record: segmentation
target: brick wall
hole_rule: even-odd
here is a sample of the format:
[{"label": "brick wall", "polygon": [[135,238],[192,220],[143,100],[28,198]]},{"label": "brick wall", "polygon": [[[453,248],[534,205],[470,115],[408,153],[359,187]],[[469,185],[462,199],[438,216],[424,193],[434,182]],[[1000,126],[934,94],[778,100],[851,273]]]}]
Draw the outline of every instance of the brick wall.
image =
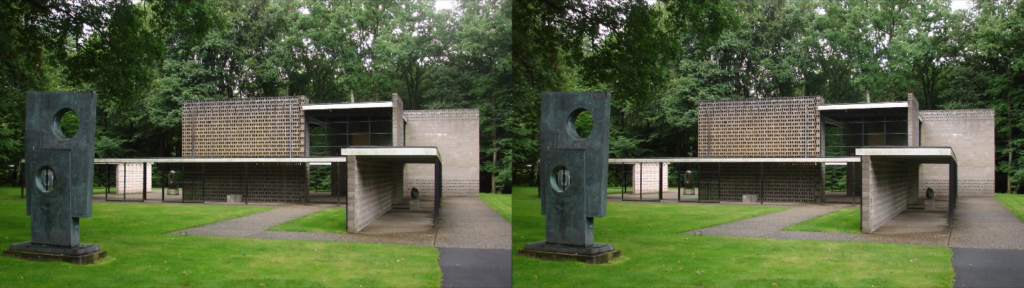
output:
[{"label": "brick wall", "polygon": [[700,101],[698,109],[698,145],[699,157],[820,157],[822,152],[821,145],[821,120],[816,107],[824,101],[818,97],[778,97],[780,98],[704,101]]},{"label": "brick wall", "polygon": [[[436,146],[441,156],[443,168],[442,173],[444,196],[471,196],[476,197],[480,191],[480,158],[479,111],[475,109],[443,109],[441,110],[408,110],[404,112],[407,119],[406,128],[406,146]],[[422,196],[434,196],[434,169],[433,164],[407,164],[405,170],[404,195],[408,195],[413,187],[417,187]]]},{"label": "brick wall", "polygon": [[[819,195],[824,192],[824,183],[821,165],[814,163],[764,163],[764,202],[815,202],[819,199]],[[721,165],[721,186],[720,197],[721,201],[742,201],[742,194],[759,194],[761,189],[761,163],[726,163]]]},{"label": "brick wall", "polygon": [[[152,165],[149,163],[124,163],[120,164],[117,164],[114,175],[108,175],[115,180],[115,184],[116,194],[141,194],[143,190],[143,187],[148,187],[146,191],[151,191],[152,187]],[[143,181],[144,179],[147,186],[143,186]],[[127,171],[125,171],[125,165],[127,165]]]},{"label": "brick wall", "polygon": [[669,188],[668,184],[668,163],[636,163],[633,168],[633,194],[648,193],[657,193],[659,190],[659,164],[661,164],[661,180],[662,190],[666,192]]},{"label": "brick wall", "polygon": [[[249,163],[248,167],[249,189],[247,198],[249,202],[302,202],[308,193],[309,187],[306,164],[288,163]],[[209,163],[208,164],[184,164],[184,168],[191,173],[196,173],[191,180],[196,181],[205,187],[205,194],[200,189],[193,192],[189,189],[184,190],[186,194],[202,193],[198,195],[186,195],[186,197],[202,197],[203,201],[225,201],[228,194],[245,195],[246,163]],[[205,183],[200,177],[205,165]]]},{"label": "brick wall", "polygon": [[401,178],[396,179],[396,164],[383,161],[375,161],[356,156],[347,156],[348,183],[347,204],[347,228],[349,233],[355,233],[360,231],[392,208],[393,200],[397,183],[401,183]]},{"label": "brick wall", "polygon": [[863,192],[862,201],[862,231],[870,234],[907,208],[907,196],[911,194],[912,183],[917,181],[909,171],[911,166],[915,166],[918,164],[908,164],[901,162],[880,160],[875,157],[863,157],[862,168],[862,188]]},{"label": "brick wall", "polygon": [[[931,110],[919,111],[923,120],[921,132],[922,146],[947,146],[952,148],[958,161],[958,196],[968,196],[993,197],[995,189],[995,151],[994,112],[990,109],[979,109],[975,110]],[[928,186],[932,188],[938,196],[948,196],[948,164],[923,164],[920,169],[920,178],[918,193],[922,198]]]}]

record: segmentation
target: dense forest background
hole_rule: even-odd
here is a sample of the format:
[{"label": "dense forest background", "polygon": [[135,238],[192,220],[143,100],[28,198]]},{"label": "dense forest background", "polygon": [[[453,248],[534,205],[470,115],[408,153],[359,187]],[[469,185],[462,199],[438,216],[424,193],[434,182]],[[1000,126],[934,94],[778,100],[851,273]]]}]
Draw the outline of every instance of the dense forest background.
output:
[{"label": "dense forest background", "polygon": [[965,1],[956,3],[946,0],[902,1],[722,1],[569,0],[552,2],[514,2],[512,14],[514,98],[518,100],[513,107],[523,121],[510,132],[521,134],[522,143],[515,145],[516,183],[532,183],[532,164],[537,158],[536,141],[540,91],[607,91],[612,93],[611,157],[673,157],[695,156],[697,105],[699,100],[799,96],[820,96],[831,103],[904,101],[911,92],[919,99],[921,109],[955,109],[988,108],[995,109],[997,191],[1006,191],[1008,171],[1015,192],[1024,178],[1024,161],[1021,156],[1024,104],[1024,12],[1020,1]]},{"label": "dense forest background", "polygon": [[452,9],[435,9],[435,1],[220,1],[58,0],[0,2],[0,160],[5,168],[21,159],[25,91],[96,91],[99,96],[97,157],[172,156],[180,141],[180,108],[183,100],[305,95],[314,103],[384,100],[397,91],[409,109],[476,107],[481,110],[481,169],[494,173],[498,188],[514,184],[533,184],[538,157],[537,136],[540,91],[607,91],[613,93],[611,157],[694,156],[697,102],[701,100],[814,95],[833,103],[901,101],[913,92],[924,109],[992,108],[996,114],[997,191],[1018,190],[1024,177],[1024,161],[1021,156],[1024,95],[1024,10],[1020,1],[945,1],[714,1],[578,0],[550,1],[458,0]]},{"label": "dense forest background", "polygon": [[481,169],[495,173],[500,184],[511,181],[511,162],[501,150],[508,149],[503,128],[513,123],[508,105],[511,88],[511,6],[507,0],[472,0],[448,1],[449,9],[436,9],[435,1],[176,1],[128,0],[58,0],[50,1],[3,1],[0,5],[0,162],[6,168],[22,159],[26,91],[96,91],[98,95],[96,157],[172,157],[181,140],[181,103],[186,100],[306,95],[312,103],[389,100],[393,92],[402,96],[406,109],[479,108],[481,113]]}]

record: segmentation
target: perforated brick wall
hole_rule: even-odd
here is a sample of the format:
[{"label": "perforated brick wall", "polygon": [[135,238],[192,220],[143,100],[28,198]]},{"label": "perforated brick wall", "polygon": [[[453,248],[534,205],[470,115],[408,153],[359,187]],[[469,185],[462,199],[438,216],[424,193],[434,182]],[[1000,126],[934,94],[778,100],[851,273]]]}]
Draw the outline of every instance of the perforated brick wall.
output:
[{"label": "perforated brick wall", "polygon": [[[306,130],[305,119],[301,107],[309,101],[303,96],[213,100],[192,100],[183,102],[182,115],[182,157],[304,157],[306,153]],[[249,202],[301,202],[309,190],[306,164],[265,163],[249,165]],[[205,201],[226,201],[226,194],[244,194],[244,164],[206,164],[206,184]],[[200,166],[192,166],[193,172]]]},{"label": "perforated brick wall", "polygon": [[[820,164],[812,163],[764,163],[764,194],[763,201],[768,202],[815,202],[819,200],[820,194],[824,189],[824,183]],[[762,171],[760,163],[729,163],[721,165],[721,191],[720,197],[721,201],[742,201],[742,194],[760,194],[761,188]]]},{"label": "perforated brick wall", "polygon": [[305,124],[301,106],[308,102],[305,97],[279,97],[215,100],[191,100],[183,102],[182,113],[182,157],[303,157],[305,153]]},{"label": "perforated brick wall", "polygon": [[[444,196],[477,196],[480,191],[480,158],[479,111],[475,109],[443,109],[439,110],[408,110],[404,112],[407,120],[406,127],[406,146],[436,146],[441,156],[443,168],[442,173]],[[421,195],[434,196],[434,164],[407,164],[405,169],[406,175],[404,183],[404,195],[408,195],[414,186],[420,191]]]},{"label": "perforated brick wall", "polygon": [[[306,164],[292,163],[248,163],[248,194],[246,194],[246,163],[207,163],[205,167],[205,183],[199,183],[203,180],[196,174],[194,179],[200,185],[205,185],[205,193],[201,196],[204,201],[226,201],[226,195],[233,194],[242,195],[250,202],[302,202],[310,189],[306,176]],[[186,164],[184,168],[188,171],[194,173],[203,173],[203,164]]]},{"label": "perforated brick wall", "polygon": [[[923,120],[921,132],[922,146],[947,146],[952,148],[958,162],[958,196],[993,197],[995,189],[995,150],[994,111],[990,109],[978,109],[976,110],[930,110],[920,111],[920,115]],[[948,164],[922,164],[920,170],[920,182],[918,188],[918,193],[922,198],[926,190],[930,186],[938,196],[948,196],[949,192]]]},{"label": "perforated brick wall", "polygon": [[704,101],[700,102],[698,108],[698,145],[699,157],[821,157],[821,127],[817,105],[824,102],[818,97],[786,97],[780,98]]}]

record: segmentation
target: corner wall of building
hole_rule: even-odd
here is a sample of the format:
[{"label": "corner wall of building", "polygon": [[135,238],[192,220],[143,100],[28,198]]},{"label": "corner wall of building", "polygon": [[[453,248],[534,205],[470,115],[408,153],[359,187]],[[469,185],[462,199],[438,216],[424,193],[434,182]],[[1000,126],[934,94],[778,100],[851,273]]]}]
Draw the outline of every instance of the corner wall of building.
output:
[{"label": "corner wall of building", "polygon": [[[990,109],[977,109],[975,110],[931,110],[919,111],[923,121],[921,130],[922,146],[947,146],[952,148],[957,159],[958,165],[957,175],[958,179],[958,196],[964,196],[993,197],[995,189],[995,152],[994,111]],[[922,198],[927,188],[932,188],[938,196],[949,196],[948,164],[922,164],[920,170],[920,181],[917,194]]]},{"label": "corner wall of building", "polygon": [[151,191],[152,187],[152,163],[122,163],[117,165],[113,175],[109,176],[115,180],[115,194],[141,194],[145,186],[147,191]]},{"label": "corner wall of building", "polygon": [[[475,109],[444,109],[440,110],[406,110],[405,115],[408,121],[406,125],[406,146],[436,146],[441,155],[443,179],[442,183],[444,196],[477,196],[479,192],[480,156],[479,111]],[[409,195],[413,187],[417,187],[422,196],[434,196],[434,164],[406,164],[403,195]]]},{"label": "corner wall of building", "polygon": [[910,172],[910,168],[917,165],[888,160],[884,160],[871,156],[862,157],[862,194],[861,228],[864,233],[871,233],[902,212],[907,209],[907,197],[911,195],[912,181],[917,181]]},{"label": "corner wall of building", "polygon": [[347,156],[348,183],[347,204],[347,230],[351,233],[356,233],[360,231],[392,208],[394,192],[399,179],[395,179],[396,164],[384,161],[374,161],[360,156]]},{"label": "corner wall of building", "polygon": [[[669,170],[668,163],[638,163],[633,165],[633,182],[632,184],[633,194],[648,193],[658,193],[660,189],[667,192],[669,188],[668,177]],[[659,178],[662,181],[659,188]],[[659,172],[660,171],[661,177],[659,177]],[[659,165],[662,168],[659,170]]]}]

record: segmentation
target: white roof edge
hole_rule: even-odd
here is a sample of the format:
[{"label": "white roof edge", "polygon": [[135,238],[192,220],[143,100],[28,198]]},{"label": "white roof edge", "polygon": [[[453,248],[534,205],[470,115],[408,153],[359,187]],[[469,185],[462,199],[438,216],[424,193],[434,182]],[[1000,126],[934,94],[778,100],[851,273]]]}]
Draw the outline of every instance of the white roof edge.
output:
[{"label": "white roof edge", "polygon": [[335,110],[352,109],[375,108],[389,108],[393,107],[393,102],[389,101],[381,101],[379,102],[370,102],[348,103],[339,103],[317,104],[311,104],[303,105],[302,108],[303,111],[312,110]]},{"label": "white roof edge", "polygon": [[861,162],[861,157],[856,156],[854,157],[809,157],[805,158],[787,157],[778,157],[770,158],[766,157],[758,158],[732,157],[689,157],[667,158],[612,158],[608,159],[608,163],[613,164],[620,163],[620,164],[643,163],[838,163]]},{"label": "white roof edge", "polygon": [[855,149],[855,154],[859,156],[901,156],[905,155],[920,156],[954,156],[953,148],[939,147],[921,147],[909,146],[905,148],[875,148],[867,147]]},{"label": "white roof edge", "polygon": [[236,158],[222,157],[217,158],[211,157],[173,157],[151,158],[94,158],[94,164],[108,164],[131,163],[310,163],[333,162],[346,162],[348,157],[338,157],[333,157],[268,157],[252,158],[234,157]]},{"label": "white roof edge", "polygon": [[340,154],[350,156],[433,156],[440,157],[437,147],[414,147],[392,146],[390,147],[360,147],[340,148]]},{"label": "white roof edge", "polygon": [[855,154],[861,156],[932,156],[951,157],[954,161],[958,161],[952,148],[942,147],[929,147],[909,146],[906,148],[874,148],[868,147],[855,149]]},{"label": "white roof edge", "polygon": [[871,103],[838,104],[829,104],[817,106],[817,110],[821,111],[828,110],[845,110],[868,109],[891,108],[909,108],[908,103],[904,101],[905,102],[893,102]]}]

